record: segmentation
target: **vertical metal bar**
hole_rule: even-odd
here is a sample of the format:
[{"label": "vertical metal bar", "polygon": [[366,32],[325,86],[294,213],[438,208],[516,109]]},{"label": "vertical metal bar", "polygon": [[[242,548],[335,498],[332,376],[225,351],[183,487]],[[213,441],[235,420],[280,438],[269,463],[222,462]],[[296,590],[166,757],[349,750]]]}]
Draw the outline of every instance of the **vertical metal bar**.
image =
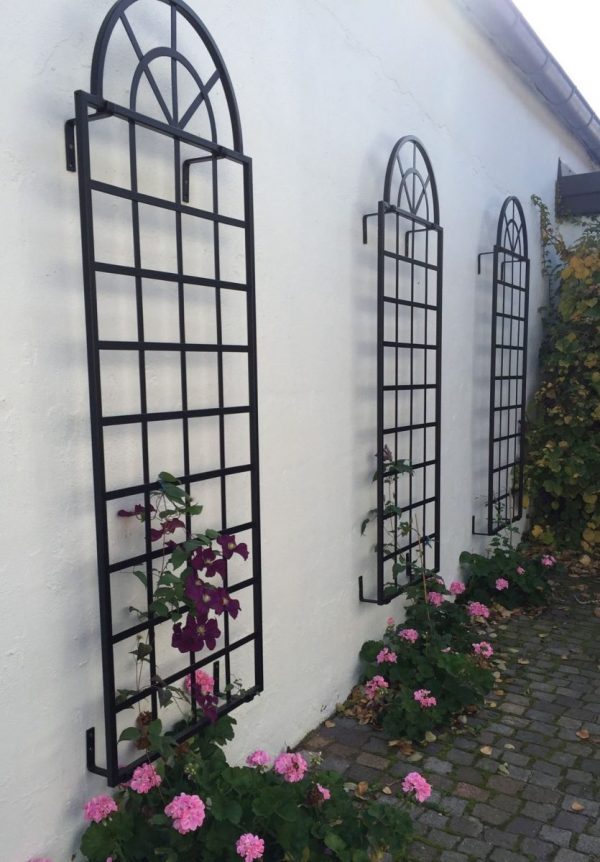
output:
[{"label": "vertical metal bar", "polygon": [[[498,294],[498,270],[499,262],[498,247],[494,245],[493,256],[493,273],[491,335],[490,389],[489,424],[488,482],[488,520],[487,530],[490,535],[494,532],[494,482],[495,476],[494,472],[495,428],[495,421],[496,413],[495,409],[496,393],[496,369]],[[499,383],[502,388],[504,382],[500,380]]]},{"label": "vertical metal bar", "polygon": [[[399,418],[399,349],[398,345],[399,339],[399,327],[400,307],[398,302],[400,295],[400,262],[398,258],[400,250],[400,218],[397,211],[394,215],[395,233],[395,290],[394,294],[396,301],[394,308],[395,317],[394,340],[395,345],[394,354],[394,437],[394,460],[399,459],[399,437],[398,428],[400,423]],[[398,547],[398,541],[399,521],[398,516],[395,512],[393,520],[394,528],[394,553]],[[393,477],[394,497],[394,506],[399,507],[398,483],[399,479],[397,472]],[[392,562],[392,566],[396,566],[397,556],[395,552]],[[385,300],[382,304],[382,315],[386,314]],[[385,402],[385,392],[381,395]]]},{"label": "vertical metal bar", "polygon": [[102,408],[98,323],[96,291],[92,193],[90,185],[91,173],[87,99],[83,93],[75,93],[75,109],[77,129],[77,162],[79,169],[79,193],[87,347],[93,471],[100,620],[103,681],[104,713],[107,777],[109,784],[115,784],[118,777],[114,661],[111,637],[112,625],[111,589],[109,567],[109,553],[107,519],[105,499],[105,472],[102,421]]},{"label": "vertical metal bar", "polygon": [[[422,494],[423,500],[427,500],[427,459],[427,404],[428,348],[428,282],[429,270],[427,266],[424,269],[424,307],[423,311],[424,323],[424,351],[423,388],[423,448],[422,452],[423,470],[423,477]],[[426,542],[427,532],[427,504],[423,504],[423,512],[422,533],[424,542],[423,545],[423,553],[425,559],[430,556]],[[429,229],[425,229],[425,252],[424,259],[426,263],[429,263]],[[424,566],[427,560],[424,559]]]},{"label": "vertical metal bar", "polygon": [[525,415],[527,372],[528,346],[529,291],[530,269],[530,262],[528,258],[525,262],[525,282],[523,334],[522,369],[521,396],[521,403],[520,414],[521,418],[520,437],[519,441],[520,445],[519,495],[518,498],[518,517],[522,517],[523,504],[524,482],[524,471],[525,451],[524,446],[525,430]]},{"label": "vertical metal bar", "polygon": [[260,492],[260,485],[258,429],[258,391],[255,276],[252,163],[249,159],[243,166],[245,237],[246,279],[247,289],[248,353],[250,443],[251,475],[253,584],[254,644],[255,678],[257,689],[262,692],[264,686],[261,570]]},{"label": "vertical metal bar", "polygon": [[435,544],[434,565],[435,571],[439,571],[440,565],[441,521],[441,403],[442,387],[442,322],[443,300],[443,231],[440,227],[438,235],[437,252],[437,264],[436,303],[437,307],[436,316],[436,404],[435,447],[436,472],[435,493],[435,531],[436,539]]},{"label": "vertical metal bar", "polygon": [[377,463],[376,467],[377,475],[377,507],[378,511],[377,526],[377,600],[380,604],[384,602],[384,525],[383,520],[384,498],[384,468],[383,451],[385,443],[384,434],[384,350],[385,274],[384,262],[385,238],[385,203],[381,200],[378,205],[377,262],[377,426],[378,430]]}]

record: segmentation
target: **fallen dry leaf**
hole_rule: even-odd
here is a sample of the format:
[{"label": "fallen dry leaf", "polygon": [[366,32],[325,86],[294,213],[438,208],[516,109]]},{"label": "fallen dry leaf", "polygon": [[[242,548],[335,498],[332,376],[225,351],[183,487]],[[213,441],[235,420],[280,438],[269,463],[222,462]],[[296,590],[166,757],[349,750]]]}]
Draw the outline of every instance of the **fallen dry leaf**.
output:
[{"label": "fallen dry leaf", "polygon": [[576,732],[576,736],[583,740],[586,740],[590,738],[590,732],[585,728],[581,728],[580,730]]},{"label": "fallen dry leaf", "polygon": [[595,607],[593,611],[594,616],[599,617],[600,617],[600,607]]},{"label": "fallen dry leaf", "polygon": [[419,752],[414,752],[414,753],[410,755],[407,759],[409,763],[415,763],[421,761],[423,758],[423,754]]},{"label": "fallen dry leaf", "polygon": [[364,796],[368,791],[369,785],[367,781],[359,781],[356,786],[355,792],[357,796]]},{"label": "fallen dry leaf", "polygon": [[493,692],[494,695],[498,697],[501,697],[505,695],[505,691],[502,689],[495,689]]},{"label": "fallen dry leaf", "polygon": [[505,743],[504,746],[505,749],[510,750],[515,750],[515,746],[513,744],[509,743]]},{"label": "fallen dry leaf", "polygon": [[504,762],[500,764],[498,768],[498,772],[504,775],[508,776],[510,773],[510,769],[507,763],[505,762]]},{"label": "fallen dry leaf", "polygon": [[518,658],[517,661],[518,664],[523,665],[529,665],[529,660],[522,658]]},{"label": "fallen dry leaf", "polygon": [[411,755],[414,751],[414,748],[410,741],[402,739],[398,740],[392,740],[388,742],[388,747],[396,747],[402,755],[407,756]]},{"label": "fallen dry leaf", "polygon": [[576,800],[573,802],[570,807],[572,811],[579,812],[585,810],[585,806]]},{"label": "fallen dry leaf", "polygon": [[324,722],[326,728],[332,728],[336,726],[335,722],[330,720],[328,720]]},{"label": "fallen dry leaf", "polygon": [[390,787],[388,786],[384,786],[382,789],[382,793],[386,795],[391,795],[392,793],[392,791]]},{"label": "fallen dry leaf", "polygon": [[480,752],[480,753],[486,756],[491,756],[493,752],[493,750],[491,746],[483,746],[479,748]]},{"label": "fallen dry leaf", "polygon": [[428,730],[425,734],[425,741],[429,743],[437,741],[437,737],[433,732],[429,731]]},{"label": "fallen dry leaf", "polygon": [[490,708],[497,708],[497,702],[492,700],[486,700],[484,704]]},{"label": "fallen dry leaf", "polygon": [[589,555],[585,554],[580,557],[579,562],[582,565],[588,567],[591,563],[591,559]]}]

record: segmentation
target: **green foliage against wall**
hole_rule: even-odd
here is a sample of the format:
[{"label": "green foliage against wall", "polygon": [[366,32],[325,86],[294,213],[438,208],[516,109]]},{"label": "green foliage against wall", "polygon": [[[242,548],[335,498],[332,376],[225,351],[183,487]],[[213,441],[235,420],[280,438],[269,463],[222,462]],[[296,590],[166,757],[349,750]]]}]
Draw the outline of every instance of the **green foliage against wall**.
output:
[{"label": "green foliage against wall", "polygon": [[579,240],[569,247],[551,223],[547,209],[537,198],[533,199],[541,211],[542,233],[546,262],[554,251],[558,262],[552,269],[561,281],[545,320],[545,333],[540,356],[540,384],[529,410],[527,429],[527,454],[525,481],[534,538],[556,548],[581,546],[585,551],[600,547],[600,221],[595,219],[586,224]]}]

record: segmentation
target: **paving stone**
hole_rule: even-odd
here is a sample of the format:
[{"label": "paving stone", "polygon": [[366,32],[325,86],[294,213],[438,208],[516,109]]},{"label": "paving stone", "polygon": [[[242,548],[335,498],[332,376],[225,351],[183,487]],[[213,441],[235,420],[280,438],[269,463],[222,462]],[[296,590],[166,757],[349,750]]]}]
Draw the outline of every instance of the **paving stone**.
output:
[{"label": "paving stone", "polygon": [[580,832],[584,830],[587,824],[587,820],[579,814],[562,811],[554,818],[553,823],[556,827],[561,828],[575,832]]},{"label": "paving stone", "polygon": [[490,801],[490,805],[511,814],[515,814],[522,806],[522,802],[520,799],[513,796],[509,796],[502,794],[496,794]]},{"label": "paving stone", "polygon": [[478,803],[473,807],[473,816],[477,818],[486,824],[496,826],[506,823],[510,818],[510,813],[501,810],[494,807],[490,804]]},{"label": "paving stone", "polygon": [[383,755],[389,754],[391,750],[388,745],[388,741],[382,737],[372,736],[363,747],[363,751],[371,752],[371,753]]},{"label": "paving stone", "polygon": [[446,753],[445,758],[453,764],[468,766],[472,764],[476,756],[475,754],[458,749],[452,749]]},{"label": "paving stone", "polygon": [[437,862],[439,856],[439,852],[436,848],[418,841],[411,844],[408,851],[408,858],[411,860],[419,860],[419,862]]},{"label": "paving stone", "polygon": [[523,815],[542,822],[545,823],[552,819],[552,817],[556,810],[555,805],[547,803],[540,803],[528,801],[523,808]]},{"label": "paving stone", "polygon": [[470,816],[453,817],[449,824],[449,829],[454,833],[461,835],[472,837],[477,837],[482,833],[483,829],[482,823],[474,817]]},{"label": "paving stone", "polygon": [[523,783],[507,776],[499,775],[494,775],[488,780],[487,787],[506,794],[513,795],[521,793],[524,787]]},{"label": "paving stone", "polygon": [[457,852],[448,850],[444,850],[439,858],[441,862],[468,862],[468,857],[462,853]]},{"label": "paving stone", "polygon": [[464,838],[458,846],[457,850],[464,853],[468,856],[472,856],[481,860],[489,858],[490,854],[493,849],[493,845],[478,839],[470,838]]},{"label": "paving stone", "polygon": [[571,831],[545,824],[542,827],[538,836],[542,839],[562,847],[566,847],[569,845],[572,835]]},{"label": "paving stone", "polygon": [[503,848],[496,848],[490,857],[493,862],[529,862],[528,857]]},{"label": "paving stone", "polygon": [[436,845],[437,847],[445,849],[452,849],[457,843],[460,840],[459,837],[437,829],[431,829],[428,835],[428,841]]},{"label": "paving stone", "polygon": [[388,759],[372,753],[366,752],[362,752],[357,758],[357,763],[371,768],[377,770],[383,770],[387,769],[389,765],[389,761]]},{"label": "paving stone", "polygon": [[533,785],[530,784],[525,786],[522,792],[522,797],[532,802],[543,803],[548,803],[556,805],[560,800],[562,795],[559,791]]},{"label": "paving stone", "polygon": [[467,801],[465,799],[461,799],[454,796],[444,795],[440,801],[440,806],[444,813],[454,816],[458,816],[462,815],[467,805]]},{"label": "paving stone", "polygon": [[490,827],[483,830],[483,837],[485,841],[495,846],[498,846],[507,849],[514,849],[519,841],[520,840],[519,836],[512,834]]},{"label": "paving stone", "polygon": [[420,819],[420,826],[426,826],[433,829],[444,829],[448,822],[448,817],[434,810],[426,810],[422,815]]},{"label": "paving stone", "polygon": [[555,857],[554,862],[590,862],[589,856],[566,848],[561,848]]},{"label": "paving stone", "polygon": [[465,782],[459,782],[456,787],[455,792],[458,796],[462,797],[467,800],[472,800],[482,802],[488,801],[489,793],[487,790]]},{"label": "paving stone", "polygon": [[550,843],[545,842],[535,838],[525,837],[522,842],[520,848],[522,852],[526,854],[537,862],[537,860],[547,860],[556,853],[556,846]]},{"label": "paving stone", "polygon": [[355,762],[350,764],[350,766],[345,771],[344,776],[347,780],[356,782],[361,781],[366,781],[369,783],[374,783],[379,781],[381,777],[380,771],[362,765]]},{"label": "paving stone", "polygon": [[452,765],[436,757],[428,757],[423,764],[423,768],[425,772],[431,772],[442,775],[446,775],[452,772]]},{"label": "paving stone", "polygon": [[506,826],[507,831],[517,834],[531,837],[535,837],[540,830],[541,824],[537,821],[524,816],[517,816]]}]

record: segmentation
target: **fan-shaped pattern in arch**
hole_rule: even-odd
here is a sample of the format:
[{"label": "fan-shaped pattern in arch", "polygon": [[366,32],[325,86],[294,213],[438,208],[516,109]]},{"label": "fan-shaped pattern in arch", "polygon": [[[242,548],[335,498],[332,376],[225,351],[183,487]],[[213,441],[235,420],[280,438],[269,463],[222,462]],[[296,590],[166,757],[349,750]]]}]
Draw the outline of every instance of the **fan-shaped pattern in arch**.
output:
[{"label": "fan-shaped pattern in arch", "polygon": [[417,137],[410,135],[401,137],[392,149],[385,176],[383,200],[392,205],[428,222],[439,223],[439,207],[436,182],[430,159],[422,143]]},{"label": "fan-shaped pattern in arch", "polygon": [[526,224],[522,206],[518,198],[510,195],[504,202],[499,215],[496,245],[524,257],[528,257],[528,248]]},{"label": "fan-shaped pattern in arch", "polygon": [[[242,132],[234,89],[223,59],[217,46],[207,28],[193,10],[182,0],[152,0],[164,4],[170,9],[170,24],[163,43],[144,51],[127,13],[142,0],[118,0],[106,16],[99,30],[94,49],[91,73],[91,93],[105,99],[105,77],[107,53],[112,40],[119,28],[124,32],[137,60],[129,91],[129,109],[137,111],[137,98],[141,81],[145,79],[167,124],[184,130],[198,110],[203,106],[207,113],[211,139],[214,143],[218,143],[219,133],[210,94],[217,84],[221,84],[231,127],[231,136],[234,151],[243,152]],[[204,81],[191,59],[178,50],[177,38],[179,21],[191,27],[199,41],[198,48],[205,49],[214,65],[214,72]],[[177,80],[179,67],[184,69],[194,82],[197,93],[180,111]],[[170,91],[166,93],[152,68],[152,64],[161,57],[171,61]]]}]

